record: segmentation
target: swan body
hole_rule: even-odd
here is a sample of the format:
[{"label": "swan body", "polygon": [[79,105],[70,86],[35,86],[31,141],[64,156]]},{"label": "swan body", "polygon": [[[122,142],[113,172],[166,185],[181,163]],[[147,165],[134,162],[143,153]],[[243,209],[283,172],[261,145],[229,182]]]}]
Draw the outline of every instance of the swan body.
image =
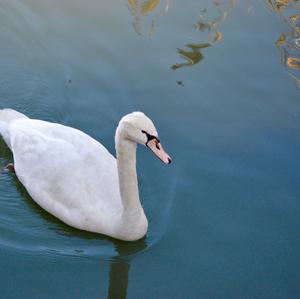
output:
[{"label": "swan body", "polygon": [[19,112],[9,109],[2,109],[0,113],[0,133],[13,154],[15,173],[35,202],[47,211],[69,225],[79,229],[104,234],[119,239],[130,241],[142,238],[147,232],[148,222],[139,199],[138,184],[136,172],[136,148],[137,142],[146,145],[164,162],[168,164],[171,160],[161,147],[155,127],[150,119],[140,112],[131,113],[122,118],[117,128],[115,136],[117,159],[100,143],[80,130],[59,124],[29,118]]}]

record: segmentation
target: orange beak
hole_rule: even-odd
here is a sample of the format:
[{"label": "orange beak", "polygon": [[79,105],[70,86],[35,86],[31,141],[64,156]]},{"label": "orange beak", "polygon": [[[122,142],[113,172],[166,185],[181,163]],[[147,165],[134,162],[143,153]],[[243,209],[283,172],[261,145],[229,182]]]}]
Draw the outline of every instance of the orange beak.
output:
[{"label": "orange beak", "polygon": [[150,148],[153,153],[163,162],[166,164],[170,164],[171,163],[171,159],[169,155],[165,152],[160,143],[156,138],[149,140],[146,145]]}]

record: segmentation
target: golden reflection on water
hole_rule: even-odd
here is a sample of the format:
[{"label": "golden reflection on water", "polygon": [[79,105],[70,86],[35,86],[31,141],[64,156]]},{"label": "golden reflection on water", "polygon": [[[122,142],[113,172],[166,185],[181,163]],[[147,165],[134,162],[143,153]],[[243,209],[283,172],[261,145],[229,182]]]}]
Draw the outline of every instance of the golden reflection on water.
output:
[{"label": "golden reflection on water", "polygon": [[[214,46],[217,43],[221,41],[223,36],[220,30],[221,25],[227,17],[229,9],[236,5],[236,0],[224,1],[216,1],[216,0],[212,2],[213,6],[213,12],[206,8],[199,12],[199,18],[197,22],[193,24],[193,29],[199,32],[199,40],[201,35],[205,34],[204,42],[196,43],[189,43],[184,46],[188,49],[177,48],[177,52],[181,58],[185,59],[185,62],[173,64],[171,67],[174,71],[175,70],[182,67],[193,66],[201,61],[204,57],[202,53],[203,49]],[[212,12],[213,16],[217,12],[217,17],[209,17]]]},{"label": "golden reflection on water", "polygon": [[290,76],[295,82],[298,88],[300,88],[300,0],[266,0],[266,2],[269,7],[273,12],[278,14],[288,25],[291,31],[281,33],[275,44],[279,51],[280,55],[281,62]]},{"label": "golden reflection on water", "polygon": [[[183,67],[192,66],[199,63],[203,58],[202,50],[212,46],[221,41],[223,36],[219,28],[226,18],[228,13],[229,8],[236,6],[236,0],[215,0],[211,2],[214,11],[211,11],[207,8],[201,10],[198,14],[198,18],[191,28],[192,28],[199,33],[199,39],[194,43],[189,43],[185,45],[185,48],[177,48],[177,52],[184,62],[176,63],[170,67],[174,70]],[[134,19],[133,23],[133,27],[137,34],[144,37],[145,31],[152,38],[156,28],[156,21],[157,17],[164,16],[168,11],[172,0],[127,0],[127,5]],[[201,41],[201,36],[205,35],[204,41]],[[210,17],[210,15],[214,15],[214,17]]]},{"label": "golden reflection on water", "polygon": [[[174,64],[170,67],[174,70],[184,67],[189,67],[197,64],[204,59],[203,50],[212,47],[223,39],[223,35],[220,28],[227,17],[230,9],[236,6],[236,0],[215,0],[210,3],[211,5],[199,11],[198,18],[194,22],[191,27],[199,35],[192,37],[197,41],[188,43],[183,47],[177,48],[177,53],[183,61]],[[300,0],[265,0],[268,7],[286,21],[290,28],[290,32],[280,34],[278,39],[275,44],[280,52],[281,62],[289,74],[300,89]],[[168,11],[172,0],[127,0],[128,7],[134,19],[133,24],[134,29],[139,35],[144,36],[146,31],[151,38],[155,31],[157,17],[164,16]],[[147,24],[146,20],[148,20],[148,28],[150,29],[145,30]],[[252,7],[248,7],[249,13]]]},{"label": "golden reflection on water", "polygon": [[[170,4],[170,0],[161,1],[159,0],[128,0],[127,3],[129,9],[133,17],[134,17],[133,26],[137,34],[144,36],[144,31],[149,32],[150,39],[152,37],[155,31],[156,25],[156,19],[157,17],[165,15],[168,11]],[[146,16],[151,16],[150,24],[146,25]],[[151,28],[145,31],[145,27]]]}]

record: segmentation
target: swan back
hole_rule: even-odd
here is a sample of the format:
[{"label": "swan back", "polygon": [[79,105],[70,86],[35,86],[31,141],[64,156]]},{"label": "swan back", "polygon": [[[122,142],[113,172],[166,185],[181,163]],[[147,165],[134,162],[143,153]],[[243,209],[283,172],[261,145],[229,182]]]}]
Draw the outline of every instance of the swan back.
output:
[{"label": "swan back", "polygon": [[122,205],[119,192],[118,177],[115,158],[98,142],[84,133],[76,129],[53,123],[29,119],[22,119],[14,122],[11,126],[11,142],[17,176],[34,200],[46,210],[69,225],[82,229],[111,235],[114,229],[114,219],[119,218],[122,211]]}]

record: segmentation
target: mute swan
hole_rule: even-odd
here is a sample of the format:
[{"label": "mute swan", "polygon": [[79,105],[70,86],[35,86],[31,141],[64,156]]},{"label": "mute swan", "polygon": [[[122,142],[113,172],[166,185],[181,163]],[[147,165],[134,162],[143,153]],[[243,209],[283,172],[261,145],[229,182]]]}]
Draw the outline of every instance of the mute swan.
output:
[{"label": "mute swan", "polygon": [[112,156],[104,146],[86,134],[74,128],[40,120],[31,119],[13,109],[2,109],[0,113],[0,133],[8,146],[12,151],[14,159],[14,169],[18,178],[25,187],[35,202],[47,211],[69,225],[79,229],[104,234],[119,239],[129,241],[138,240],[147,233],[148,223],[139,199],[138,184],[136,170],[136,147],[137,143],[145,145],[159,158],[166,164],[171,163],[171,159],[163,149],[158,138],[158,134],[152,121],[144,114],[140,112],[134,112],[123,117],[119,123],[115,135],[116,153],[117,159]]}]

